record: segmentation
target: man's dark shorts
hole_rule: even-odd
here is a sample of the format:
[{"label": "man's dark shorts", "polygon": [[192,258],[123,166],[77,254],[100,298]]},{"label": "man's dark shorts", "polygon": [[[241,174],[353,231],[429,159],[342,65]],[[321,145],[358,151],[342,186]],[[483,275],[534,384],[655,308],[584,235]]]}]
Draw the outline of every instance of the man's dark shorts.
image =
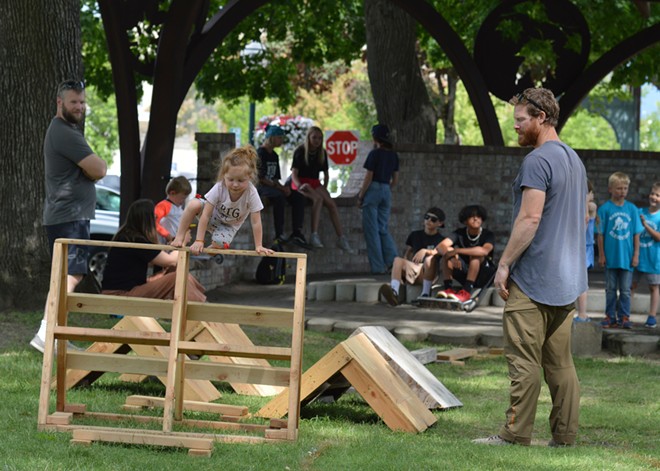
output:
[{"label": "man's dark shorts", "polygon": [[[90,224],[89,220],[80,220],[64,223],[45,226],[49,244],[50,253],[52,254],[55,240],[58,238],[81,239],[90,239]],[[83,275],[88,273],[88,246],[84,246],[68,245],[68,275]]]},{"label": "man's dark shorts", "polygon": [[[490,260],[487,259],[482,262],[477,279],[474,284],[476,288],[482,288],[489,285],[497,268]],[[461,268],[457,269],[454,269],[452,275],[454,279],[460,283],[465,283],[467,278],[468,266],[467,262],[461,257],[458,258],[461,260]]]}]

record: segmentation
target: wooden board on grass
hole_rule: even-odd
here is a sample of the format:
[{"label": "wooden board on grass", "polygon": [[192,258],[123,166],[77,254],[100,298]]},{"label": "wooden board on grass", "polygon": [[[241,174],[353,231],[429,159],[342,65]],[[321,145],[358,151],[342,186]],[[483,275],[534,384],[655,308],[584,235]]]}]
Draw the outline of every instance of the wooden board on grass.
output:
[{"label": "wooden board on grass", "polygon": [[476,356],[478,352],[476,349],[466,348],[458,348],[438,353],[437,360],[446,361],[455,361],[464,359]]}]

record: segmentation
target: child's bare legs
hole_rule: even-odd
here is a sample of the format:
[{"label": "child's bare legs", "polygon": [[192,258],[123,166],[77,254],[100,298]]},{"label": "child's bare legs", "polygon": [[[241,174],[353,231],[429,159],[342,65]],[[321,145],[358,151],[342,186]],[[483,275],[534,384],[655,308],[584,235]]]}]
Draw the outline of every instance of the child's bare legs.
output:
[{"label": "child's bare legs", "polygon": [[588,290],[578,296],[577,303],[577,310],[578,318],[585,320],[588,320],[587,310]]},{"label": "child's bare legs", "polygon": [[186,244],[189,240],[186,235],[194,219],[202,213],[203,205],[200,200],[195,198],[188,202],[184,211],[175,237],[170,244],[175,247],[181,247]]},{"label": "child's bare legs", "polygon": [[311,227],[312,233],[317,233],[320,222],[320,217],[321,211],[323,204],[323,199],[321,195],[314,189],[308,184],[303,184],[298,191],[304,196],[312,201],[312,210]]},{"label": "child's bare legs", "polygon": [[338,209],[334,201],[329,193],[325,187],[319,187],[316,191],[322,198],[323,203],[326,207],[330,215],[333,226],[338,237],[343,237],[343,232],[339,216]]}]

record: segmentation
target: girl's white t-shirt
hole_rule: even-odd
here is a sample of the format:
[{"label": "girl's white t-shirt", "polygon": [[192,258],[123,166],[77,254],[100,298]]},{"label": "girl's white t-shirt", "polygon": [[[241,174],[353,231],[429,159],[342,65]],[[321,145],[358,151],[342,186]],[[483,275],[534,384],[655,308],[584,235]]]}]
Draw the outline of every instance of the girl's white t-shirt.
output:
[{"label": "girl's white t-shirt", "polygon": [[231,201],[230,195],[223,181],[215,184],[212,188],[205,196],[206,201],[214,206],[214,209],[209,224],[208,231],[212,233],[214,242],[219,243],[225,243],[229,244],[238,230],[246,220],[250,213],[262,211],[263,204],[254,185],[250,182],[246,190],[237,201]]}]

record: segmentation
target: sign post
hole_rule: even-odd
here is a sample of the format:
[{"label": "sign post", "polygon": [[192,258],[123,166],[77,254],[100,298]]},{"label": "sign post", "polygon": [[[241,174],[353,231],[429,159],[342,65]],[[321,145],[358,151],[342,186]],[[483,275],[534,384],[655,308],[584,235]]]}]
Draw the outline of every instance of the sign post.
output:
[{"label": "sign post", "polygon": [[337,165],[349,165],[355,160],[357,156],[359,138],[356,131],[343,131],[333,131],[329,132],[326,141],[326,149],[329,159]]}]

